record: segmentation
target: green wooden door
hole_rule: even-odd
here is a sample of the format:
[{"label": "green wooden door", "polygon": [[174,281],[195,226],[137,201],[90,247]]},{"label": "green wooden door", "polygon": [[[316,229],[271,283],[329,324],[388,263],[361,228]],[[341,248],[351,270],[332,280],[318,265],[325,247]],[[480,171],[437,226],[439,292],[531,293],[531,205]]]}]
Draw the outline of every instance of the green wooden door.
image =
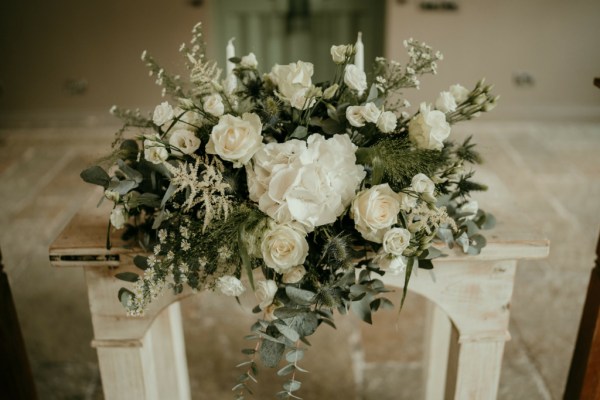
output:
[{"label": "green wooden door", "polygon": [[274,63],[285,64],[299,60],[312,62],[315,66],[315,74],[313,78],[315,82],[331,78],[334,72],[335,66],[331,60],[330,45],[355,43],[358,31],[362,31],[365,50],[365,68],[368,72],[375,57],[383,55],[384,19],[385,0],[220,0],[215,2],[215,44],[221,65],[225,63],[225,48],[228,38],[235,37],[236,56],[241,56],[253,52],[257,56],[260,71],[268,72]]}]

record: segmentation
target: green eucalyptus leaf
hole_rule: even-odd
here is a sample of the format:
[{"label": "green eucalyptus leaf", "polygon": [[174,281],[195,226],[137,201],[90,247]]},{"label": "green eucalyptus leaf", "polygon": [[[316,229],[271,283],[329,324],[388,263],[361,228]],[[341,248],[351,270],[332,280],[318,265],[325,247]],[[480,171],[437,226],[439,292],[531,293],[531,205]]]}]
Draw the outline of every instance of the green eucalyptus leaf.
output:
[{"label": "green eucalyptus leaf", "polygon": [[360,319],[369,324],[372,324],[372,319],[370,303],[372,298],[371,296],[367,296],[359,301],[352,301],[350,307],[351,309]]},{"label": "green eucalyptus leaf", "polygon": [[143,178],[143,175],[138,171],[134,169],[125,163],[123,160],[120,159],[116,161],[119,167],[119,168],[128,179],[132,180],[138,184],[142,182]]},{"label": "green eucalyptus leaf", "polygon": [[313,304],[316,298],[316,294],[310,291],[305,290],[297,288],[293,286],[287,285],[285,289],[287,296],[295,303],[299,305],[308,305]]},{"label": "green eucalyptus leaf", "polygon": [[285,382],[283,386],[283,388],[289,392],[293,392],[299,390],[301,386],[301,382],[294,380],[290,380],[286,382]]},{"label": "green eucalyptus leaf", "polygon": [[285,357],[287,361],[291,363],[295,363],[303,359],[305,351],[303,349],[297,348],[287,353]]},{"label": "green eucalyptus leaf", "polygon": [[149,266],[147,262],[147,257],[139,255],[137,255],[133,258],[133,262],[136,267],[142,270],[145,270],[149,268]]},{"label": "green eucalyptus leaf", "polygon": [[295,368],[294,364],[289,364],[277,371],[277,375],[280,376],[284,376],[289,374],[293,372]]},{"label": "green eucalyptus leaf", "polygon": [[418,262],[418,268],[429,270],[432,270],[434,267],[432,261],[429,259],[419,259]]},{"label": "green eucalyptus leaf", "polygon": [[118,279],[129,282],[136,282],[138,281],[140,277],[136,274],[131,272],[124,272],[122,273],[118,273],[114,275],[117,279]]},{"label": "green eucalyptus leaf", "polygon": [[414,257],[409,257],[407,263],[405,274],[405,280],[403,288],[402,298],[401,299],[400,310],[402,309],[406,296],[408,288],[408,286],[412,272],[414,263]]},{"label": "green eucalyptus leaf", "polygon": [[129,307],[129,302],[135,297],[133,292],[127,289],[123,288],[121,288],[118,293],[118,298],[124,308],[128,309]]},{"label": "green eucalyptus leaf", "polygon": [[110,183],[110,178],[104,169],[99,166],[93,166],[86,169],[80,173],[80,177],[86,182],[92,184],[101,186],[107,189]]},{"label": "green eucalyptus leaf", "polygon": [[375,84],[372,84],[370,88],[366,102],[373,102],[377,99],[379,92],[378,94],[378,90]]},{"label": "green eucalyptus leaf", "polygon": [[290,138],[301,139],[303,139],[307,137],[308,135],[308,131],[306,127],[304,126],[297,126],[291,135]]},{"label": "green eucalyptus leaf", "polygon": [[271,368],[275,368],[279,363],[282,357],[285,350],[285,344],[279,343],[269,340],[263,340],[259,349],[259,354],[262,362],[266,367]]},{"label": "green eucalyptus leaf", "polygon": [[295,342],[299,340],[300,336],[296,331],[282,322],[275,322],[275,326],[279,331],[281,333],[292,342]]},{"label": "green eucalyptus leaf", "polygon": [[491,229],[496,226],[496,220],[494,216],[490,213],[486,213],[485,218],[485,222],[481,225],[481,229],[482,229],[486,230]]}]

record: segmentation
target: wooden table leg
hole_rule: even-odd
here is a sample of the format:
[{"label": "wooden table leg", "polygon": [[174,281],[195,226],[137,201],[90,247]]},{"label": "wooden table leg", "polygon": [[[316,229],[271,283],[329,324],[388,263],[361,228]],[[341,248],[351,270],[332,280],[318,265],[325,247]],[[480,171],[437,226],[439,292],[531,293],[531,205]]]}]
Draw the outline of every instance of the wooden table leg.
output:
[{"label": "wooden table leg", "polygon": [[425,400],[443,400],[445,395],[446,376],[452,325],[448,317],[444,311],[431,301],[427,303],[427,308],[424,349],[425,353],[424,359],[425,363],[424,371],[425,395]]},{"label": "wooden table leg", "polygon": [[[427,350],[426,369],[431,375],[426,380],[426,399],[446,399],[467,400],[496,399],[504,345],[509,338],[508,330],[510,301],[512,296],[516,266],[516,260],[497,260],[475,259],[471,261],[445,261],[443,265],[434,269],[435,281],[426,271],[421,271],[410,279],[409,289],[427,298],[437,306],[432,311],[427,345],[434,346]],[[404,276],[394,277],[385,276],[384,279],[389,285],[402,286]],[[449,324],[441,315],[446,313],[453,329],[448,329]],[[444,386],[444,372],[439,370],[447,367]]]},{"label": "wooden table leg", "polygon": [[191,399],[180,308],[178,302],[169,303],[175,299],[167,294],[160,297],[143,317],[128,317],[118,299],[116,293],[125,283],[114,278],[114,273],[123,272],[124,268],[112,269],[105,267],[86,267],[86,279],[95,338],[91,344],[97,348],[104,395],[106,400],[123,399],[163,400],[161,399],[187,400]]}]

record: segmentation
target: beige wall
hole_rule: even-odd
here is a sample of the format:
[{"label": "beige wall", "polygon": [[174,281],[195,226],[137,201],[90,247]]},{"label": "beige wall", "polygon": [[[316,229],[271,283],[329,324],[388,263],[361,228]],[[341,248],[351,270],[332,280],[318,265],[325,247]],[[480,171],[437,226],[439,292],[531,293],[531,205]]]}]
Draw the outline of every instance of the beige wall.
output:
[{"label": "beige wall", "polygon": [[[105,0],[101,1],[57,0],[49,1],[32,0],[28,1],[3,1],[0,5],[0,115],[45,115],[49,112],[68,113],[102,113],[115,103],[123,106],[148,108],[160,100],[159,92],[138,57],[145,48],[171,70],[182,71],[177,46],[189,38],[190,29],[197,20],[204,20],[210,37],[210,0],[205,0],[203,7],[192,7],[189,0]],[[456,12],[420,11],[417,1],[388,0],[386,53],[402,62],[404,58],[401,40],[410,36],[429,43],[443,52],[446,57],[440,66],[440,75],[434,79],[425,79],[421,93],[406,93],[410,100],[433,99],[438,91],[455,82],[471,85],[482,75],[495,84],[502,99],[495,116],[543,117],[549,115],[600,115],[600,91],[592,86],[592,77],[600,75],[600,0],[559,1],[555,0],[457,0],[460,9]],[[85,95],[71,95],[63,88],[65,80],[85,78],[90,85]],[[512,83],[513,74],[520,71],[530,72],[536,84],[529,88],[518,88]]]},{"label": "beige wall", "polygon": [[[473,85],[480,76],[494,84],[501,98],[498,108],[493,114],[501,116],[543,118],[547,117],[584,116],[600,118],[600,89],[593,87],[593,77],[600,77],[600,0],[455,0],[459,7],[457,12],[423,11],[418,7],[419,1],[388,0],[386,49],[389,56],[401,60],[404,55],[402,39],[410,37],[424,41],[442,51],[446,58],[440,63],[439,76],[424,81],[421,95],[423,99],[433,99],[438,91],[453,83]],[[536,83],[531,87],[517,87],[513,82],[513,74],[524,71],[530,73]]]}]

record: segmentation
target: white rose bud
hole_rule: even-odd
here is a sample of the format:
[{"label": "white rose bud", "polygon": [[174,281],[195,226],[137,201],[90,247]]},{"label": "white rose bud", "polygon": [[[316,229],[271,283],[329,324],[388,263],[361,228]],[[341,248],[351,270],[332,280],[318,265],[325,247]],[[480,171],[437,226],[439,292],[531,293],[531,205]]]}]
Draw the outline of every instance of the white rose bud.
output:
[{"label": "white rose bud", "polygon": [[450,92],[446,91],[442,91],[439,95],[436,101],[435,105],[437,109],[445,113],[447,113],[455,111],[457,106],[454,96]]},{"label": "white rose bud", "polygon": [[257,282],[255,294],[260,303],[259,304],[260,309],[264,310],[273,303],[273,300],[278,288],[276,283],[272,280],[265,280]]},{"label": "white rose bud", "polygon": [[169,139],[169,144],[174,147],[173,152],[179,154],[184,154],[189,155],[194,153],[200,146],[201,141],[196,136],[192,131],[185,129],[179,129],[174,131],[171,135]]},{"label": "white rose bud", "polygon": [[370,102],[368,103],[367,103],[362,107],[361,112],[364,118],[367,122],[376,123],[381,115],[381,111],[374,103]]},{"label": "white rose bud", "polygon": [[223,294],[234,297],[238,297],[245,292],[245,288],[242,283],[239,279],[233,276],[225,275],[217,279],[216,286]]},{"label": "white rose bud", "polygon": [[372,187],[366,190],[361,191],[354,199],[351,206],[351,216],[355,222],[355,227],[365,239],[378,243],[382,243],[385,232],[393,225],[397,223],[400,210],[400,198],[386,183]]},{"label": "white rose bud", "polygon": [[255,54],[251,52],[247,55],[243,56],[241,59],[240,65],[245,68],[250,68],[254,69],[257,68],[258,64]]},{"label": "white rose bud", "polygon": [[213,127],[209,141],[206,146],[206,152],[210,154],[218,154],[222,159],[233,162],[233,167],[238,168],[247,163],[252,157],[262,146],[262,124],[258,115],[251,113],[244,113],[241,118],[229,114],[222,116],[219,120],[218,124]]},{"label": "white rose bud", "polygon": [[110,221],[113,226],[117,229],[122,229],[127,221],[128,217],[127,211],[125,209],[123,205],[118,205],[113,208],[113,209],[110,216]]},{"label": "white rose bud", "polygon": [[118,192],[116,191],[107,189],[104,193],[107,199],[116,203],[119,201],[120,196]]},{"label": "white rose bud", "polygon": [[418,148],[441,150],[443,147],[443,142],[450,134],[450,126],[446,120],[446,116],[443,112],[436,110],[432,111],[426,103],[421,103],[419,114],[412,119],[409,123],[409,138]]},{"label": "white rose bud", "polygon": [[415,192],[420,193],[433,195],[435,189],[435,185],[432,180],[422,173],[419,173],[412,178],[411,186]]},{"label": "white rose bud", "polygon": [[362,112],[362,106],[349,106],[346,110],[346,117],[351,126],[360,127],[364,126],[366,121]]},{"label": "white rose bud", "polygon": [[344,81],[349,88],[358,92],[358,96],[362,96],[362,95],[367,88],[366,76],[365,72],[360,70],[356,65],[352,64],[348,64],[345,68]]},{"label": "white rose bud", "polygon": [[455,85],[450,86],[449,90],[450,92],[453,96],[457,104],[460,104],[467,100],[468,96],[470,92],[468,89],[459,84],[455,84]]},{"label": "white rose bud", "polygon": [[405,249],[409,246],[410,242],[411,235],[409,231],[403,228],[392,228],[387,231],[384,235],[383,240],[383,248],[386,253],[391,254],[397,256],[401,256]]},{"label": "white rose bud", "polygon": [[291,227],[286,225],[278,225],[265,234],[261,246],[262,255],[266,265],[279,273],[286,273],[294,267],[303,264],[308,253],[308,244],[304,234],[299,232]]},{"label": "white rose bud", "polygon": [[396,128],[397,124],[397,119],[396,115],[392,112],[388,111],[381,112],[381,114],[377,122],[377,127],[381,132],[385,133],[389,133],[393,132]]},{"label": "white rose bud", "polygon": [[203,107],[205,111],[214,116],[219,117],[224,114],[224,105],[221,97],[217,92],[205,98],[203,103]]},{"label": "white rose bud", "polygon": [[347,45],[333,45],[331,48],[331,54],[333,61],[337,64],[341,64],[345,62],[349,46]]},{"label": "white rose bud", "polygon": [[339,87],[338,83],[330,86],[324,91],[323,96],[324,99],[327,100],[331,99],[336,93]]},{"label": "white rose bud", "polygon": [[173,119],[174,115],[174,112],[172,107],[169,103],[165,101],[156,107],[153,114],[153,121],[157,126],[161,126],[167,122]]},{"label": "white rose bud", "polygon": [[156,140],[148,140],[148,139],[144,141],[144,158],[148,161],[155,164],[160,164],[168,159],[169,154],[167,150],[162,143]]},{"label": "white rose bud", "polygon": [[306,271],[303,265],[299,265],[295,267],[294,267],[288,271],[283,275],[282,280],[285,283],[290,284],[294,284],[299,282],[303,278],[306,273]]}]

